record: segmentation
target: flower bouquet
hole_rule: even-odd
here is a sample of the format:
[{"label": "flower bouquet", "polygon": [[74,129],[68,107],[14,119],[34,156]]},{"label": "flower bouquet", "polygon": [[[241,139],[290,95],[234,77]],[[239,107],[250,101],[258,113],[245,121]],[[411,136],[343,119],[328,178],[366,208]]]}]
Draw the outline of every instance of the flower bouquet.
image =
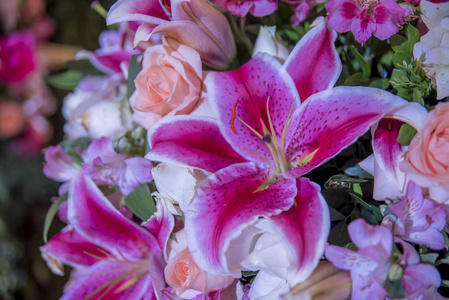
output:
[{"label": "flower bouquet", "polygon": [[[110,29],[99,36],[100,48],[92,52],[81,50],[66,72],[51,76],[52,82],[75,90],[64,99],[65,140],[45,151],[44,175],[62,183],[45,220],[42,255],[53,272],[62,276],[65,264],[73,268],[62,299],[424,299],[445,299],[447,280],[440,275],[448,263],[447,217],[449,213],[449,104],[444,103],[448,90],[449,3],[436,3],[425,0],[400,3],[390,0],[283,0],[218,0],[210,2],[202,0],[119,0],[107,11],[96,1],[91,6],[104,16]],[[48,230],[55,215],[68,225],[47,241]]]}]

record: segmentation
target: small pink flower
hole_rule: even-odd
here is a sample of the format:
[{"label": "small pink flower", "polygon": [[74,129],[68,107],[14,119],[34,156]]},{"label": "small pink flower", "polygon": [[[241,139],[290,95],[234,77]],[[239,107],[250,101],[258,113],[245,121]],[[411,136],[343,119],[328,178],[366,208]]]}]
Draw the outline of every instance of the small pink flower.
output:
[{"label": "small pink flower", "polygon": [[175,294],[184,299],[190,299],[198,295],[203,294],[207,295],[210,292],[218,291],[226,288],[234,282],[234,278],[231,276],[226,276],[214,275],[207,273],[198,267],[194,259],[187,246],[184,229],[176,234],[177,243],[172,240],[169,242],[171,246],[167,265],[165,269],[165,278],[167,283],[172,287]]},{"label": "small pink flower", "polygon": [[277,10],[277,0],[261,0],[257,1],[251,0],[242,0],[244,1],[236,0],[214,0],[214,4],[221,6],[229,11],[233,14],[240,17],[244,17],[248,12],[257,17],[265,16],[270,14]]},{"label": "small pink flower", "polygon": [[408,16],[411,12],[404,9],[393,0],[331,0],[326,6],[329,17],[328,22],[331,27],[338,32],[345,32],[352,31],[355,37],[356,41],[363,44],[373,35],[381,40],[385,40],[398,32],[404,17]]},{"label": "small pink flower", "polygon": [[15,32],[7,36],[0,36],[0,82],[10,83],[17,83],[22,81],[36,69],[37,52],[35,39],[32,33],[28,31],[24,31],[22,32]]},{"label": "small pink flower", "polygon": [[406,195],[401,198],[401,200],[390,206],[391,211],[396,215],[388,215],[382,220],[382,225],[390,228],[394,236],[404,240],[419,244],[423,244],[433,249],[439,250],[445,248],[445,243],[444,238],[441,232],[446,223],[446,215],[442,208],[432,201],[424,198],[422,188],[411,181],[408,184]]},{"label": "small pink flower", "polygon": [[187,114],[191,113],[199,104],[202,85],[202,66],[201,59],[197,51],[173,40],[170,41],[164,40],[164,44],[150,47],[145,51],[143,62],[143,69],[139,74],[135,80],[136,90],[130,99],[130,103],[134,111],[133,117],[135,121],[147,129],[151,127],[158,120],[163,117],[172,115]]}]

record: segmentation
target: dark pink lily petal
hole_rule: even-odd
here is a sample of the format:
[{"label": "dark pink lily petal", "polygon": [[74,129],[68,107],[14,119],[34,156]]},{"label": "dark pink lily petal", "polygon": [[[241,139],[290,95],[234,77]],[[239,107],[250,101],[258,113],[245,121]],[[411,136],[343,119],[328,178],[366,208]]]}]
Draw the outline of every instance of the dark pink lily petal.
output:
[{"label": "dark pink lily petal", "polygon": [[399,130],[403,123],[400,121],[392,119],[383,119],[378,124],[377,128],[373,133],[373,151],[376,158],[376,162],[380,168],[384,171],[383,176],[388,178],[384,178],[399,188],[397,191],[386,191],[383,194],[382,187],[375,187],[375,191],[378,191],[373,199],[380,200],[384,200],[387,198],[380,198],[384,195],[390,193],[395,192],[399,196],[401,195],[404,187],[405,179],[404,173],[399,170],[399,164],[406,149],[400,144],[397,141]]},{"label": "dark pink lily petal", "polygon": [[283,180],[272,183],[275,179],[273,171],[267,167],[251,162],[232,165],[219,171],[208,177],[198,190],[197,195],[189,206],[188,210],[185,214],[185,230],[190,251],[193,255],[196,262],[203,270],[216,275],[232,275],[240,278],[240,270],[229,270],[225,257],[225,253],[230,242],[241,234],[242,230],[254,223],[261,217],[269,217],[290,208],[293,202],[293,198],[297,191],[294,180]]},{"label": "dark pink lily petal", "polygon": [[[294,113],[300,104],[299,96],[290,76],[276,59],[267,54],[259,53],[243,66],[230,72],[212,73],[207,76],[205,83],[211,104],[219,116],[219,124],[221,132],[238,153],[249,160],[259,162],[265,162],[259,155],[263,157],[273,165],[273,157],[265,142],[252,131],[248,126],[255,130],[262,137],[266,136],[265,126],[270,134],[269,140],[276,138],[280,145],[290,110]],[[267,111],[267,101],[275,134],[272,137]],[[285,139],[285,144],[288,145],[292,137],[290,129]],[[293,118],[290,127],[295,128],[299,120]],[[247,127],[243,122],[248,123]],[[249,152],[250,150],[258,155]]]},{"label": "dark pink lily petal", "polygon": [[390,93],[382,90],[366,87],[336,87],[310,96],[302,105],[297,114],[292,117],[301,119],[296,129],[291,129],[295,132],[294,138],[287,149],[287,159],[291,164],[292,170],[286,176],[298,177],[329,160],[343,149],[354,142],[361,135],[377,122],[389,111],[407,104],[405,100]]},{"label": "dark pink lily petal", "polygon": [[151,218],[147,221],[141,225],[145,227],[149,230],[151,234],[156,237],[160,248],[165,256],[165,250],[167,242],[174,227],[175,223],[174,217],[169,211],[162,203],[161,201],[157,201],[157,210]]},{"label": "dark pink lily petal", "polygon": [[139,51],[134,51],[124,50],[122,51],[118,51],[111,53],[93,53],[89,56],[90,60],[95,67],[100,70],[108,74],[120,74],[123,72],[121,67],[123,62],[127,67],[130,60],[133,55],[139,53]]},{"label": "dark pink lily petal", "polygon": [[155,161],[169,162],[202,169],[210,172],[214,172],[233,164],[245,161],[228,143],[224,138],[215,122],[211,119],[203,117],[183,116],[176,116],[176,117],[164,119],[154,125],[148,133],[151,149],[146,158]]},{"label": "dark pink lily petal", "polygon": [[152,284],[148,274],[139,273],[141,266],[137,265],[128,265],[111,261],[102,261],[92,266],[77,270],[73,277],[70,285],[65,290],[62,300],[97,299],[112,299],[116,300],[141,299],[147,293],[154,294]]},{"label": "dark pink lily petal", "polygon": [[74,229],[90,242],[99,245],[117,257],[124,255],[126,259],[147,257],[149,252],[162,255],[161,251],[154,236],[129,220],[120,213],[108,200],[101,192],[90,178],[81,173],[75,177],[69,190],[68,205],[68,218]]},{"label": "dark pink lily petal", "polygon": [[47,261],[47,263],[54,273],[62,276],[64,272],[61,262],[62,263],[75,267],[89,266],[99,261],[99,259],[107,257],[107,251],[100,248],[100,247],[89,242],[69,226],[64,229],[49,240],[48,243],[40,248],[42,257]]},{"label": "dark pink lily petal", "polygon": [[323,254],[329,233],[330,227],[329,207],[320,192],[320,187],[306,178],[298,178],[296,182],[298,193],[295,197],[295,203],[289,210],[277,215],[271,217],[270,219],[279,229],[284,238],[290,245],[293,256],[297,259],[296,264],[294,264],[288,280],[290,285],[294,285],[307,279],[314,270]]},{"label": "dark pink lily petal", "polygon": [[304,35],[292,51],[284,64],[284,66],[294,81],[302,102],[303,102],[311,95],[330,88],[334,86],[342,70],[342,65],[334,43],[337,37],[337,33],[333,30],[323,21]]},{"label": "dark pink lily petal", "polygon": [[170,20],[158,0],[118,0],[115,4],[111,6],[106,19],[108,25],[129,21],[139,21],[155,25],[161,24]]}]

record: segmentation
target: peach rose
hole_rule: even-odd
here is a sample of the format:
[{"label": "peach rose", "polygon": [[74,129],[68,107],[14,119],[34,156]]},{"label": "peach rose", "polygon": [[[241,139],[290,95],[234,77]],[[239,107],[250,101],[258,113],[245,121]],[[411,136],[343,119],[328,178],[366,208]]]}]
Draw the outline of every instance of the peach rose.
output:
[{"label": "peach rose", "polygon": [[196,107],[199,103],[202,87],[202,65],[200,56],[196,50],[172,40],[169,42],[163,38],[163,44],[148,47],[144,55],[142,66],[143,68],[135,80],[136,90],[130,99],[130,103],[134,111],[133,119],[148,130],[156,121],[163,117],[182,114],[190,114]]},{"label": "peach rose", "polygon": [[449,103],[439,103],[427,116],[421,130],[413,139],[406,154],[406,159],[400,166],[402,171],[405,172],[409,179],[414,181],[424,187],[428,187],[431,198],[441,202],[449,199]]},{"label": "peach rose", "polygon": [[15,136],[19,134],[23,130],[25,126],[26,118],[21,106],[13,102],[7,101],[3,101],[0,98],[0,138],[10,138]]},{"label": "peach rose", "polygon": [[227,288],[235,279],[229,276],[212,275],[200,269],[193,258],[187,246],[184,229],[175,234],[177,242],[170,240],[169,244],[171,248],[169,253],[168,262],[164,272],[166,281],[173,289],[173,293],[174,293],[183,299],[190,299],[200,294],[205,294]]}]

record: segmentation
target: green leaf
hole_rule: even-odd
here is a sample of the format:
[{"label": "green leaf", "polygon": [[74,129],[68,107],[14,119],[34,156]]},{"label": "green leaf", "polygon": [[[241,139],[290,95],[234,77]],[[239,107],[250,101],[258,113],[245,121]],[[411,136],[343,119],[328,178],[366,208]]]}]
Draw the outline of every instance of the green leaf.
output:
[{"label": "green leaf", "polygon": [[444,258],[439,260],[435,263],[435,267],[436,266],[443,264],[449,264],[449,258]]},{"label": "green leaf", "polygon": [[150,190],[147,184],[140,184],[134,191],[124,198],[125,205],[138,217],[143,221],[147,221],[154,213],[156,211],[156,207],[153,199],[151,195]]},{"label": "green leaf", "polygon": [[409,42],[412,49],[413,49],[414,45],[418,42],[420,38],[420,34],[417,28],[416,28],[409,23],[406,27],[406,35],[407,39]]},{"label": "green leaf", "polygon": [[401,299],[406,297],[406,294],[402,283],[400,279],[398,279],[393,281],[389,280],[386,281],[384,287],[388,294],[389,299],[390,298],[397,299]]},{"label": "green leaf", "polygon": [[331,221],[337,221],[344,220],[345,218],[345,216],[334,208],[333,207],[329,207],[330,213],[330,217]]},{"label": "green leaf", "polygon": [[428,263],[434,265],[439,255],[438,253],[428,253],[424,254],[422,254],[420,255],[422,263]]},{"label": "green leaf", "polygon": [[361,72],[357,72],[346,78],[344,82],[344,85],[349,86],[368,86],[369,84],[369,79],[365,77],[365,75]]},{"label": "green leaf", "polygon": [[419,103],[424,106],[424,100],[419,89],[417,88],[413,88],[412,101],[415,102]]},{"label": "green leaf", "polygon": [[47,237],[49,229],[58,210],[60,206],[63,202],[67,200],[67,193],[58,198],[56,202],[52,203],[52,204],[48,210],[45,218],[43,232],[43,239],[46,244],[47,242]]},{"label": "green leaf", "polygon": [[47,77],[46,80],[50,85],[56,88],[63,90],[72,90],[77,86],[79,82],[84,76],[82,73],[76,70],[67,70],[67,71]]},{"label": "green leaf", "polygon": [[373,87],[386,90],[387,89],[390,87],[390,83],[388,78],[380,78],[382,79],[378,79],[371,82],[369,86],[372,87]]},{"label": "green leaf", "polygon": [[363,194],[360,184],[356,183],[355,182],[352,186],[354,192],[362,196],[363,196]]},{"label": "green leaf", "polygon": [[85,74],[97,76],[105,75],[105,73],[101,72],[101,71],[94,67],[88,59],[82,59],[80,60],[75,60],[67,61],[66,64],[69,69],[71,69],[76,70]]},{"label": "green leaf", "polygon": [[403,36],[398,34],[397,34],[395,35],[394,35],[389,38],[390,42],[392,48],[395,52],[403,48],[400,47],[408,40]]},{"label": "green leaf", "polygon": [[449,288],[449,280],[447,280],[443,279],[441,285],[442,287]]},{"label": "green leaf", "polygon": [[413,127],[405,123],[401,127],[398,134],[397,142],[401,144],[401,145],[408,146],[413,138],[417,132]]},{"label": "green leaf", "polygon": [[351,46],[351,51],[359,64],[361,70],[366,78],[370,78],[369,77],[371,73],[371,69],[370,65],[365,59],[357,50],[354,46]]},{"label": "green leaf", "polygon": [[366,220],[373,224],[379,224],[380,222],[383,218],[382,214],[379,208],[373,205],[366,202],[362,199],[356,194],[352,192],[350,192],[350,196],[355,200],[364,208],[371,212],[374,218],[370,218]]},{"label": "green leaf", "polygon": [[347,229],[347,225],[345,221],[343,220],[336,225],[331,229],[329,236],[329,243],[334,245],[343,246],[351,242]]},{"label": "green leaf", "polygon": [[133,94],[136,88],[134,81],[142,69],[141,65],[139,61],[139,56],[140,58],[141,54],[136,54],[131,57],[129,65],[128,77],[127,86],[127,91],[128,99]]}]

